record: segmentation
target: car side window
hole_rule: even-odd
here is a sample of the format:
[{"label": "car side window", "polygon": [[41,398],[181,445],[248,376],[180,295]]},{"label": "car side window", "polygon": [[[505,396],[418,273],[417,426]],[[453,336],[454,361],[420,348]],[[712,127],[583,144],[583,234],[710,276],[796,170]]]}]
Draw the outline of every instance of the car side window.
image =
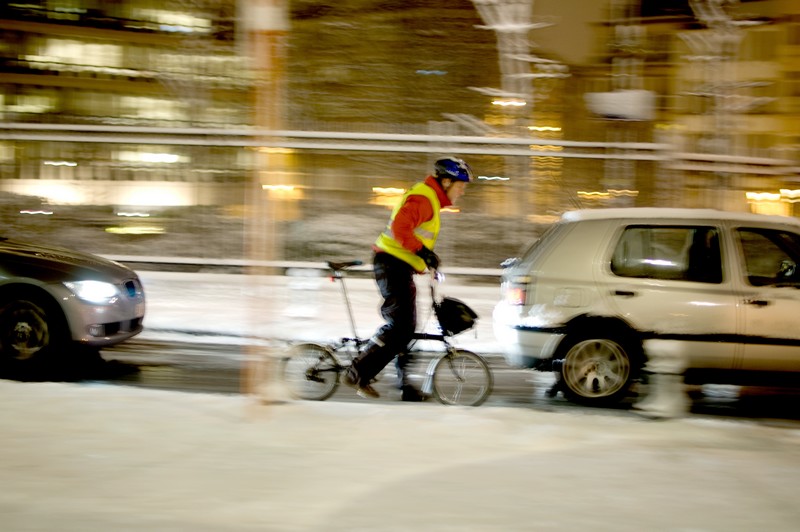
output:
[{"label": "car side window", "polygon": [[784,284],[796,285],[800,283],[800,272],[797,267],[800,262],[800,235],[785,231],[755,228],[739,228],[737,232],[744,259],[744,263],[748,283],[754,286],[779,285]]},{"label": "car side window", "polygon": [[697,226],[654,226],[635,225],[626,227],[616,245],[611,261],[611,271],[617,276],[669,280],[678,280],[718,284],[722,282],[722,271],[718,231],[715,227]]}]

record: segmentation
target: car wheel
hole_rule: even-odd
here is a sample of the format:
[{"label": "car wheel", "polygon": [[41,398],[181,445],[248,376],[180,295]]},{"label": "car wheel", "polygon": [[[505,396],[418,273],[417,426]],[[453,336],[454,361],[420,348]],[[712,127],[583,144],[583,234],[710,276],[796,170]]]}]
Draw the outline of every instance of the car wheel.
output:
[{"label": "car wheel", "polygon": [[638,359],[634,354],[633,344],[620,338],[608,336],[578,336],[566,338],[561,350],[561,384],[564,395],[570,400],[585,404],[601,405],[619,401],[626,393],[631,383],[633,361]]},{"label": "car wheel", "polygon": [[41,352],[51,345],[58,343],[64,336],[63,318],[58,311],[33,297],[22,297],[12,300],[7,300],[0,304],[0,354],[5,359],[26,360]]}]

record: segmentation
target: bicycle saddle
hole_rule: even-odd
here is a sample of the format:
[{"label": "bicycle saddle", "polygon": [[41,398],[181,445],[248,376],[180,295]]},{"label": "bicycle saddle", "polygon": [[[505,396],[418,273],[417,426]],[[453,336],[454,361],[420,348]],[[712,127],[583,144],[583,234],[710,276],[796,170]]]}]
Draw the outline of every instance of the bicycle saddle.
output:
[{"label": "bicycle saddle", "polygon": [[354,261],[338,262],[334,262],[328,261],[327,264],[330,269],[334,271],[340,271],[348,268],[354,266],[362,265],[364,263],[360,260],[352,260]]}]

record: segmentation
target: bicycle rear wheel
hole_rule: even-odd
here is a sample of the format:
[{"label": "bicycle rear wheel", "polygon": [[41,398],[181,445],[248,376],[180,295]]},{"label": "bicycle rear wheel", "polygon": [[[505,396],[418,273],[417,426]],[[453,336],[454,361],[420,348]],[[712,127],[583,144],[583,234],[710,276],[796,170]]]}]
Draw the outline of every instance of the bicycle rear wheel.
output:
[{"label": "bicycle rear wheel", "polygon": [[480,356],[467,350],[457,349],[442,356],[434,368],[432,377],[433,385],[433,394],[441,403],[449,405],[477,406],[481,404],[487,399],[493,388],[493,379],[491,371],[486,361]]},{"label": "bicycle rear wheel", "polygon": [[338,387],[339,381],[339,372],[342,368],[328,347],[319,344],[305,343],[292,347],[289,356],[283,360],[282,371],[282,377],[289,393],[293,397],[306,400],[324,400],[330,397]]}]

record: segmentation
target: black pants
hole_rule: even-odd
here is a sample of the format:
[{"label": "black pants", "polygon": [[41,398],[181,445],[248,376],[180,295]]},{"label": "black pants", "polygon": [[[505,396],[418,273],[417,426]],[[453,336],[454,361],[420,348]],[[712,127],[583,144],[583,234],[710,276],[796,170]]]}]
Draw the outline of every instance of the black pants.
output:
[{"label": "black pants", "polygon": [[381,314],[386,322],[376,332],[363,352],[354,360],[350,375],[363,385],[368,384],[396,355],[403,353],[398,357],[397,364],[400,386],[405,384],[406,373],[405,369],[409,359],[404,353],[413,335],[416,325],[416,287],[413,277],[416,272],[409,264],[387,253],[376,253],[373,260],[375,279],[382,297]]}]

